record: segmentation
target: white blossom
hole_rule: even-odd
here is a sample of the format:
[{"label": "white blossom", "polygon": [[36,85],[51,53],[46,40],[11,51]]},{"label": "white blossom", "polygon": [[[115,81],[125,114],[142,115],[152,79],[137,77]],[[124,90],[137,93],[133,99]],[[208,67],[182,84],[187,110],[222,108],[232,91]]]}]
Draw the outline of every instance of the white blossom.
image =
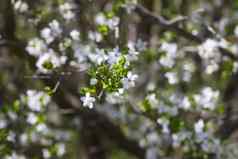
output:
[{"label": "white blossom", "polygon": [[14,2],[14,9],[20,12],[21,13],[22,13],[26,12],[29,8],[28,4],[27,3],[22,1],[23,0],[16,0],[18,1]]},{"label": "white blossom", "polygon": [[153,94],[149,94],[146,98],[149,102],[153,108],[155,108],[159,106],[159,102],[157,98],[156,99],[156,95],[154,92]]},{"label": "white blossom", "polygon": [[27,114],[27,119],[26,120],[28,123],[33,125],[37,123],[38,119],[37,115],[34,113],[31,112]]},{"label": "white blossom", "polygon": [[135,86],[135,82],[138,77],[138,75],[136,74],[132,74],[132,72],[128,72],[127,77],[122,79],[123,87],[123,88],[127,89],[131,87],[134,87]]},{"label": "white blossom", "polygon": [[41,55],[42,53],[46,51],[47,48],[46,45],[43,40],[42,40],[38,38],[34,38],[29,41],[27,46],[26,49],[30,55],[37,57]]},{"label": "white blossom", "polygon": [[163,43],[160,48],[160,50],[164,51],[165,53],[165,55],[160,58],[159,62],[162,66],[166,67],[171,68],[173,67],[175,63],[175,59],[177,56],[177,44],[175,43]]},{"label": "white blossom", "polygon": [[204,126],[204,122],[201,118],[199,121],[195,123],[194,127],[194,131],[198,134],[203,132],[204,128],[205,124]]},{"label": "white blossom", "polygon": [[78,41],[80,38],[80,32],[77,30],[72,30],[70,33],[71,38],[74,40]]},{"label": "white blossom", "polygon": [[36,65],[39,71],[43,73],[48,73],[52,71],[54,69],[58,67],[62,64],[60,58],[55,54],[53,50],[49,50],[49,51],[41,55],[36,63]]},{"label": "white blossom", "polygon": [[188,97],[184,97],[181,102],[179,106],[180,107],[185,110],[189,110],[191,107],[191,103]]},{"label": "white blossom", "polygon": [[43,149],[42,152],[44,159],[49,159],[51,156],[51,154],[49,150],[47,149]]},{"label": "white blossom", "polygon": [[68,20],[72,20],[75,16],[74,12],[73,11],[74,7],[73,4],[66,2],[64,3],[59,6],[59,10],[64,19]]},{"label": "white blossom", "polygon": [[97,83],[97,79],[96,78],[92,78],[91,80],[90,78],[90,85],[96,85]]},{"label": "white blossom", "polygon": [[50,98],[46,93],[39,91],[32,90],[28,90],[27,93],[27,104],[29,108],[33,111],[37,111],[38,112],[42,110],[42,106],[43,106],[47,105],[50,101]]},{"label": "white blossom", "polygon": [[43,30],[41,32],[41,37],[44,38],[44,39],[48,44],[54,41],[55,39],[56,38],[60,36],[62,32],[62,30],[58,21],[57,20],[53,20],[53,21],[49,23],[49,27],[43,28]]},{"label": "white blossom", "polygon": [[83,106],[86,107],[90,108],[91,110],[93,108],[94,102],[97,100],[95,98],[90,96],[90,93],[86,93],[86,95],[80,98],[83,103]]},{"label": "white blossom", "polygon": [[117,47],[112,50],[113,51],[108,52],[108,56],[107,61],[110,65],[114,64],[119,60],[121,53],[119,52],[119,48]]},{"label": "white blossom", "polygon": [[163,117],[157,119],[157,123],[161,125],[162,127],[162,132],[166,134],[169,133],[170,133],[169,124],[169,120],[167,118]]},{"label": "white blossom", "polygon": [[176,72],[167,72],[166,71],[165,76],[168,80],[169,84],[173,84],[171,85],[176,84],[178,83],[178,79],[177,74]]},{"label": "white blossom", "polygon": [[59,156],[63,156],[64,155],[66,150],[65,149],[65,144],[61,143],[57,144],[57,155]]},{"label": "white blossom", "polygon": [[209,87],[205,87],[201,90],[200,94],[195,94],[194,97],[196,103],[203,108],[213,110],[215,109],[219,95],[219,91],[217,91],[211,90],[213,89]]},{"label": "white blossom", "polygon": [[102,41],[103,37],[102,37],[101,33],[97,32],[93,32],[91,30],[88,34],[88,38],[96,42],[98,42]]},{"label": "white blossom", "polygon": [[106,55],[104,50],[102,49],[96,49],[96,52],[94,53],[89,54],[88,56],[92,62],[93,62],[98,65],[100,65],[108,59],[108,56]]}]

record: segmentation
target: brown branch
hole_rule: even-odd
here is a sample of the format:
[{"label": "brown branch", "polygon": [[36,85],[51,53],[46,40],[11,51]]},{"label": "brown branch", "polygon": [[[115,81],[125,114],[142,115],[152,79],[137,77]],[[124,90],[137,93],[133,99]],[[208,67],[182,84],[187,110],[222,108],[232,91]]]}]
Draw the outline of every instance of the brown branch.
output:
[{"label": "brown branch", "polygon": [[[145,19],[145,21],[149,21],[152,24],[156,24],[165,29],[176,33],[182,37],[186,39],[194,42],[198,44],[200,44],[206,39],[204,39],[192,34],[189,32],[183,29],[178,26],[178,20],[167,20],[163,17],[158,15],[156,15],[141,5],[137,4],[139,5],[136,5],[135,12]],[[221,47],[219,48],[223,56],[226,56],[234,60],[238,61],[238,57],[234,54],[228,50],[224,48]],[[185,18],[181,18],[182,22],[184,19]]]},{"label": "brown branch", "polygon": [[68,92],[64,90],[65,91],[60,93],[58,92],[54,99],[57,104],[60,105],[67,105],[71,107],[71,109],[75,109],[74,114],[76,114],[85,122],[90,123],[90,129],[97,132],[97,135],[102,136],[103,136],[108,139],[114,143],[120,148],[125,151],[135,156],[139,159],[144,159],[145,157],[145,150],[139,146],[139,144],[134,140],[128,139],[117,125],[110,121],[110,119],[104,115],[100,113],[95,110],[90,110],[87,108],[81,107],[81,104],[78,96]]},{"label": "brown branch", "polygon": [[161,16],[157,15],[154,14],[147,9],[141,5],[136,5],[135,12],[140,15],[140,16],[144,18],[144,20],[148,21],[153,24],[157,24],[163,28],[170,31],[175,32],[179,35],[189,40],[196,41],[194,42],[201,43],[202,41],[202,39],[180,28],[176,25],[178,22],[177,20],[173,21],[175,20],[169,21],[167,20]]}]

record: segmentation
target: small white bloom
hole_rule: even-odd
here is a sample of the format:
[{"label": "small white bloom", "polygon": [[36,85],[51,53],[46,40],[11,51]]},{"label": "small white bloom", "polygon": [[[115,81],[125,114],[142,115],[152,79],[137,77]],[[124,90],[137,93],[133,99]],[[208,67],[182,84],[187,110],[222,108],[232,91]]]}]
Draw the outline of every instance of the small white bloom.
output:
[{"label": "small white bloom", "polygon": [[102,41],[103,37],[102,37],[101,33],[97,32],[94,32],[90,31],[88,35],[89,39],[93,40],[94,41],[98,42]]},{"label": "small white bloom", "polygon": [[66,2],[67,3],[62,4],[59,6],[59,10],[64,19],[69,20],[73,19],[75,16],[75,15],[72,10],[74,9],[74,8],[73,4]]},{"label": "small white bloom", "polygon": [[90,78],[90,85],[96,85],[97,83],[97,79],[96,78],[92,78],[91,80]]},{"label": "small white bloom", "polygon": [[70,35],[72,39],[77,41],[80,40],[80,34],[78,30],[72,30],[70,33]]},{"label": "small white bloom", "polygon": [[21,134],[19,140],[20,138],[20,142],[22,145],[26,145],[28,140],[28,137],[26,133],[22,133],[24,134]]},{"label": "small white bloom", "polygon": [[16,133],[12,131],[10,131],[7,137],[7,140],[12,142],[16,142]]},{"label": "small white bloom", "polygon": [[96,49],[96,53],[92,54],[92,53],[88,55],[88,56],[92,62],[97,63],[95,64],[100,65],[108,59],[108,57],[105,53],[103,49]]},{"label": "small white bloom", "polygon": [[33,125],[37,123],[38,119],[38,117],[36,116],[37,115],[31,112],[27,114],[27,120],[26,120],[28,123]]},{"label": "small white bloom", "polygon": [[29,41],[27,46],[26,49],[30,55],[37,57],[41,55],[42,53],[46,51],[47,48],[45,43],[43,42],[44,41],[37,38],[33,38],[35,39],[32,39]]},{"label": "small white bloom", "polygon": [[47,105],[50,101],[50,98],[46,93],[39,91],[32,90],[28,90],[27,93],[27,104],[29,108],[33,111],[37,111],[38,112],[42,110],[42,106],[43,106]]},{"label": "small white bloom", "polygon": [[7,125],[7,121],[6,120],[1,118],[0,123],[0,129],[2,129],[6,127]]},{"label": "small white bloom", "polygon": [[164,74],[166,75],[165,76],[168,80],[169,84],[173,84],[171,85],[176,84],[178,83],[178,79],[177,74],[176,72],[168,72]]},{"label": "small white bloom", "polygon": [[166,134],[169,133],[170,133],[169,124],[169,120],[166,118],[162,117],[157,119],[157,123],[161,125],[162,127],[162,132]]},{"label": "small white bloom", "polygon": [[184,97],[182,100],[180,105],[179,106],[185,110],[189,110],[191,107],[191,102],[190,102],[188,97]]},{"label": "small white bloom", "polygon": [[165,55],[160,58],[159,62],[162,66],[171,68],[173,67],[175,63],[175,59],[177,56],[177,44],[175,43],[163,43],[160,48],[160,50],[164,51],[165,53]]},{"label": "small white bloom", "polygon": [[27,11],[29,7],[27,3],[26,3],[21,0],[19,0],[15,2],[14,5],[14,9],[20,12],[21,13],[23,13]]},{"label": "small white bloom", "polygon": [[91,110],[93,107],[93,105],[96,100],[95,98],[90,96],[90,93],[86,93],[86,96],[82,97],[81,98],[82,103],[83,101],[83,106],[86,107],[90,108]]},{"label": "small white bloom", "polygon": [[131,87],[134,87],[135,86],[135,82],[138,77],[138,75],[136,74],[132,74],[132,72],[128,72],[127,77],[122,79],[123,86],[126,90],[127,89]]},{"label": "small white bloom", "polygon": [[45,39],[46,43],[48,43],[48,44],[52,42],[54,42],[52,41],[56,38],[53,36],[52,37],[52,32],[50,28],[46,27],[48,28],[44,28],[41,32],[41,37]]},{"label": "small white bloom", "polygon": [[45,135],[47,131],[48,133],[48,129],[46,125],[47,124],[41,123],[39,124],[37,124],[36,129],[37,132],[45,133]]},{"label": "small white bloom", "polygon": [[61,143],[57,145],[57,155],[59,156],[63,156],[64,155],[66,151],[65,150],[65,144]]},{"label": "small white bloom", "polygon": [[194,95],[195,102],[200,106],[203,108],[213,110],[215,109],[216,105],[219,95],[219,91],[215,91],[211,89],[213,88],[208,87],[204,87],[201,91],[200,94],[198,94]]},{"label": "small white bloom", "polygon": [[44,28],[41,32],[41,37],[44,38],[44,39],[48,44],[54,41],[56,37],[57,38],[62,32],[62,28],[61,30],[60,25],[58,21],[57,20],[53,20],[53,21],[49,23],[49,27]]},{"label": "small white bloom", "polygon": [[48,73],[50,72],[55,68],[59,67],[61,64],[60,58],[52,51],[54,50],[49,50],[49,52],[45,53],[39,57],[38,61],[37,61],[36,65],[39,71],[43,73]]},{"label": "small white bloom", "polygon": [[163,43],[160,48],[163,52],[164,50],[168,56],[171,57],[175,58],[177,55],[176,56],[177,50],[177,44],[175,43]]},{"label": "small white bloom", "polygon": [[149,95],[145,98],[149,101],[149,102],[153,108],[155,108],[159,106],[159,102],[156,97],[156,94],[154,93]]},{"label": "small white bloom", "polygon": [[96,24],[101,25],[105,25],[107,20],[105,16],[101,13],[97,15],[96,14],[95,20]]},{"label": "small white bloom", "polygon": [[43,149],[42,152],[44,159],[47,159],[51,157],[50,151],[47,149]]},{"label": "small white bloom", "polygon": [[238,36],[238,26],[236,26],[234,30],[234,33],[237,38]]},{"label": "small white bloom", "polygon": [[198,53],[202,58],[206,59],[211,58],[220,54],[218,52],[219,43],[218,41],[211,39],[207,39],[203,44],[198,47]]},{"label": "small white bloom", "polygon": [[129,48],[128,53],[126,56],[126,59],[129,61],[134,61],[138,59],[139,52],[137,50],[136,52],[135,45],[133,42],[129,42],[128,45],[128,50]]},{"label": "small white bloom", "polygon": [[195,123],[194,128],[194,130],[197,134],[202,133],[205,125],[204,126],[204,122],[201,118],[199,121]]}]

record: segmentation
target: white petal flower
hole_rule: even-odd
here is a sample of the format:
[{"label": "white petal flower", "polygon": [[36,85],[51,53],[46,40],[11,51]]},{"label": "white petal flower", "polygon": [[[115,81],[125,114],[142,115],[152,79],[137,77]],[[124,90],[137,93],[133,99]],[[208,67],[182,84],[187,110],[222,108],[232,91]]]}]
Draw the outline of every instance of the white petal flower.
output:
[{"label": "white petal flower", "polygon": [[66,151],[65,148],[65,144],[61,143],[59,144],[57,144],[57,155],[59,156],[63,156],[64,155]]},{"label": "white petal flower", "polygon": [[195,102],[200,106],[203,108],[213,110],[215,109],[218,99],[219,95],[219,91],[215,91],[211,89],[213,88],[208,87],[204,87],[201,91],[200,94],[198,94],[194,95]]},{"label": "white petal flower", "polygon": [[58,21],[57,20],[53,20],[53,21],[49,23],[49,27],[44,28],[41,32],[41,37],[45,39],[46,43],[48,43],[48,44],[54,41],[55,39],[56,38],[60,36],[62,32],[62,28],[61,30],[60,25]]},{"label": "white petal flower", "polygon": [[107,61],[110,65],[115,64],[119,59],[121,54],[118,47],[117,47],[112,50],[113,51],[108,52],[108,56]]},{"label": "white petal flower", "polygon": [[45,42],[44,44],[43,40],[37,38],[33,38],[35,39],[32,39],[29,41],[27,46],[26,49],[30,55],[37,57],[44,53],[45,52],[47,48]]},{"label": "white petal flower", "polygon": [[48,43],[48,44],[52,42],[54,42],[52,41],[56,38],[52,35],[52,33],[51,29],[47,27],[48,28],[44,28],[41,32],[41,37],[45,39],[46,43]]},{"label": "white petal flower", "polygon": [[49,150],[47,149],[43,149],[42,152],[44,159],[47,159],[51,157],[51,154]]},{"label": "white petal flower", "polygon": [[40,91],[28,90],[27,93],[27,104],[29,108],[33,111],[37,111],[38,112],[42,110],[42,106],[43,106],[47,105],[50,101],[50,97],[45,93]]},{"label": "white petal flower", "polygon": [[127,89],[131,87],[134,87],[135,86],[135,82],[138,77],[138,75],[136,74],[132,74],[132,72],[128,72],[127,77],[122,79],[123,87],[123,88]]},{"label": "white petal flower", "polygon": [[74,6],[73,4],[66,2],[64,3],[59,6],[59,10],[64,19],[68,21],[71,20],[75,17],[75,13],[73,12]]},{"label": "white petal flower", "polygon": [[80,34],[78,30],[72,30],[70,33],[71,38],[74,40],[78,41],[80,38]]},{"label": "white petal flower", "polygon": [[149,94],[146,98],[149,102],[153,108],[155,108],[159,106],[159,102],[156,97],[156,95],[154,92],[153,94]]},{"label": "white petal flower", "polygon": [[90,96],[90,93],[86,93],[86,96],[80,98],[83,103],[83,106],[86,107],[90,108],[91,110],[93,107],[93,105],[96,100],[95,98]]},{"label": "white petal flower", "polygon": [[14,5],[14,9],[20,12],[21,13],[26,12],[27,11],[29,7],[27,3],[26,3],[21,0],[19,0],[15,2]]},{"label": "white petal flower", "polygon": [[176,72],[168,72],[164,74],[166,75],[165,76],[168,80],[169,84],[173,84],[171,85],[176,84],[178,83],[178,79],[177,74]]},{"label": "white petal flower", "polygon": [[28,123],[33,125],[37,123],[38,119],[38,117],[36,116],[37,115],[31,112],[27,114],[27,120],[26,120]]},{"label": "white petal flower", "polygon": [[177,56],[177,44],[173,43],[163,43],[160,48],[161,50],[165,52],[165,55],[160,58],[159,61],[160,64],[165,67],[171,68],[173,67],[175,63],[175,59]]},{"label": "white petal flower", "polygon": [[96,14],[95,20],[96,24],[101,25],[105,25],[107,20],[105,16],[101,13],[97,15]]},{"label": "white petal flower", "polygon": [[201,118],[199,121],[195,123],[194,127],[194,131],[198,134],[203,132],[204,128],[205,124],[204,126],[204,122]]},{"label": "white petal flower", "polygon": [[55,68],[59,67],[61,64],[60,58],[56,56],[56,54],[52,51],[54,50],[49,50],[49,52],[45,53],[39,57],[38,61],[37,61],[36,65],[39,71],[43,73],[48,73],[50,72]]}]

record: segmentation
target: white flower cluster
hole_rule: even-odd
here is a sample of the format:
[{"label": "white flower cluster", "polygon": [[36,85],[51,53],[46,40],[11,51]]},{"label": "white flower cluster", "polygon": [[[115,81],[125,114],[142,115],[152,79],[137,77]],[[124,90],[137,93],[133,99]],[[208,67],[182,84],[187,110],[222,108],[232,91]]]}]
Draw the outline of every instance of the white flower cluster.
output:
[{"label": "white flower cluster", "polygon": [[122,81],[123,87],[124,89],[128,89],[135,86],[135,82],[138,77],[138,75],[136,74],[131,74],[133,73],[129,71],[127,74],[127,77],[123,78]]},{"label": "white flower cluster", "polygon": [[187,140],[191,139],[192,135],[192,133],[188,131],[183,130],[181,131],[180,131],[176,133],[172,134],[172,141],[173,139],[172,143],[173,147],[177,148],[177,147],[181,146],[182,142],[186,141]]},{"label": "white flower cluster", "polygon": [[[54,20],[48,25],[50,26],[45,28],[41,31],[41,35],[44,40],[38,38],[34,38],[29,41],[27,46],[26,49],[30,55],[31,55],[38,58],[36,64],[37,67],[39,72],[44,73],[48,73],[52,71],[54,69],[61,66],[61,65],[65,64],[66,60],[67,60],[66,56],[62,56],[60,57],[55,53],[53,49],[48,48],[47,45],[48,44],[54,41],[54,39],[60,35],[62,31],[59,25],[58,21]],[[70,34],[72,34],[73,38],[77,38],[78,34],[74,32]]]},{"label": "white flower cluster", "polygon": [[29,7],[27,3],[21,0],[15,0],[17,1],[13,0],[12,1],[13,5],[14,3],[14,8],[15,10],[21,12],[19,13],[24,13],[24,12],[28,11]]},{"label": "white flower cluster", "polygon": [[212,136],[212,134],[207,131],[205,131],[205,124],[203,120],[201,119],[195,123],[194,126],[195,137],[195,141],[200,144],[203,151],[207,152],[211,152],[215,153],[214,152],[218,153],[217,151],[219,150],[220,146],[220,141]]},{"label": "white flower cluster", "polygon": [[29,90],[27,92],[27,104],[30,109],[31,110],[37,112],[38,112],[42,111],[42,107],[46,105],[50,102],[50,96],[45,93],[41,91]]},{"label": "white flower cluster", "polygon": [[75,8],[73,4],[71,3],[66,2],[64,3],[59,6],[59,9],[61,15],[62,15],[64,19],[68,21],[73,19],[74,17],[75,19],[75,13],[73,11],[74,7]]},{"label": "white flower cluster", "polygon": [[208,39],[198,47],[198,53],[201,57],[205,66],[205,71],[207,74],[211,74],[219,69],[219,63],[221,60],[221,55],[219,51],[220,43],[219,41],[212,39]]},{"label": "white flower cluster", "polygon": [[95,100],[96,101],[95,97],[93,97],[89,94],[91,93],[86,93],[86,95],[80,98],[83,103],[84,108],[85,107],[89,107],[87,108],[92,109],[94,105]]},{"label": "white flower cluster", "polygon": [[169,126],[170,122],[167,118],[163,117],[157,119],[157,123],[161,125],[162,127],[162,133],[169,134],[170,133],[170,129]]},{"label": "white flower cluster", "polygon": [[39,56],[44,52],[46,52],[47,48],[47,47],[43,40],[42,40],[38,38],[34,38],[29,41],[27,46],[26,49],[30,55],[37,57]]},{"label": "white flower cluster", "polygon": [[116,92],[108,93],[106,97],[106,101],[111,104],[114,104],[123,103],[124,99],[123,96],[124,90],[125,89],[121,88]]},{"label": "white flower cluster", "polygon": [[168,83],[172,85],[177,84],[179,81],[178,76],[176,72],[167,72],[166,71],[165,76],[168,80]]},{"label": "white flower cluster", "polygon": [[48,44],[52,42],[58,37],[60,36],[62,32],[62,28],[60,26],[59,22],[57,20],[53,20],[53,21],[49,23],[49,27],[42,28],[44,29],[41,32],[41,36],[46,42]]},{"label": "white flower cluster", "polygon": [[162,44],[160,48],[161,51],[165,52],[165,55],[160,58],[159,61],[160,64],[165,67],[172,68],[174,66],[176,57],[177,57],[177,44],[175,43],[165,43],[167,42],[163,43]]},{"label": "white flower cluster", "polygon": [[39,71],[43,73],[48,73],[52,71],[54,69],[61,66],[61,65],[65,64],[66,60],[66,57],[64,56],[58,57],[55,52],[51,49],[49,50],[47,51],[49,52],[46,52],[40,56],[39,57],[36,63],[36,65]]},{"label": "white flower cluster", "polygon": [[111,30],[115,30],[117,27],[120,21],[119,17],[113,16],[115,17],[109,18],[107,18],[104,14],[100,13],[97,15],[96,15],[95,19],[95,23],[98,25],[104,25],[108,26]]},{"label": "white flower cluster", "polygon": [[216,107],[218,101],[219,95],[219,91],[215,90],[214,90],[210,87],[204,87],[200,92],[200,94],[196,94],[193,96],[196,103],[196,104],[202,108],[207,109],[214,110]]},{"label": "white flower cluster", "polygon": [[100,35],[102,34],[96,31],[90,31],[88,34],[88,38],[92,40],[93,41],[98,42],[102,41],[103,37],[104,36]]},{"label": "white flower cluster", "polygon": [[128,45],[128,54],[126,55],[126,59],[129,61],[133,61],[138,60],[138,58],[139,52],[136,50],[135,45],[133,42],[129,42]]}]

